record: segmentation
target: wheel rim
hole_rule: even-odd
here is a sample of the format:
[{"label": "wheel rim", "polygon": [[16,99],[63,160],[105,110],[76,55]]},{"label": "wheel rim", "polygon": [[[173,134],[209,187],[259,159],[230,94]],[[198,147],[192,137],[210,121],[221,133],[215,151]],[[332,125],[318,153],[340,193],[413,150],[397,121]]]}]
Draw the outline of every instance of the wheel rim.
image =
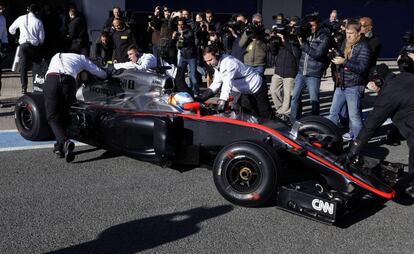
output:
[{"label": "wheel rim", "polygon": [[231,160],[228,165],[227,180],[230,186],[235,190],[242,193],[250,193],[255,190],[258,185],[260,181],[261,177],[259,166],[255,161],[249,158],[242,156],[236,157]]},{"label": "wheel rim", "polygon": [[20,111],[20,118],[22,127],[26,130],[31,130],[33,125],[33,115],[31,111],[26,107],[22,107]]}]

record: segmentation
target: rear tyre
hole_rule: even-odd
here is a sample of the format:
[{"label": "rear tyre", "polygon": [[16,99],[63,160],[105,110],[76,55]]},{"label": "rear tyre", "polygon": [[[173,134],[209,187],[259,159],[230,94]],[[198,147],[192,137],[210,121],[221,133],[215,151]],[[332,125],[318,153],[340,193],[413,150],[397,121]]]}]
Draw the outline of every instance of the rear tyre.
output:
[{"label": "rear tyre", "polygon": [[44,98],[43,94],[29,94],[25,95],[18,99],[15,108],[15,122],[17,129],[23,138],[33,141],[39,141],[54,140],[54,136],[52,131],[46,120],[46,115],[44,102]]},{"label": "rear tyre", "polygon": [[237,141],[223,148],[216,157],[213,167],[213,174],[214,182],[218,190],[223,197],[232,203],[242,206],[253,207],[263,205],[273,197],[277,190],[277,173],[280,168],[278,156],[268,145],[252,141]]}]

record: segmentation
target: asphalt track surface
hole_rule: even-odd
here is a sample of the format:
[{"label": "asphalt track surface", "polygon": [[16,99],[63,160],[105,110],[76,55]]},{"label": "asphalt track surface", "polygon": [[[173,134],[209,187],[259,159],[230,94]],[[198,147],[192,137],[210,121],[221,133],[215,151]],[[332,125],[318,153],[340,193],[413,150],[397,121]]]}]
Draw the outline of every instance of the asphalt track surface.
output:
[{"label": "asphalt track surface", "polygon": [[[389,201],[382,205],[365,208],[356,215],[351,217],[340,227],[328,226],[272,207],[256,208],[245,208],[232,205],[223,199],[215,188],[210,169],[198,168],[183,172],[150,164],[88,146],[76,146],[76,162],[68,164],[64,160],[54,158],[50,148],[7,151],[0,152],[0,253],[211,253],[412,253],[414,248],[413,216],[414,208],[409,200]],[[396,147],[386,146],[369,150],[377,155],[385,156],[395,162],[406,162],[408,154],[405,144]]]}]

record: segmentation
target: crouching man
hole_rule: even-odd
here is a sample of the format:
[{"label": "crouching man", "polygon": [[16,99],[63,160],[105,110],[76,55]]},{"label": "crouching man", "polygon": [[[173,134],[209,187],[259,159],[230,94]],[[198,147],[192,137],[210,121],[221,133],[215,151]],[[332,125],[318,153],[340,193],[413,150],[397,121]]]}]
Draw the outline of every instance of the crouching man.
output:
[{"label": "crouching man", "polygon": [[267,89],[267,85],[263,83],[262,76],[252,68],[247,66],[232,56],[224,54],[220,54],[218,49],[213,46],[209,46],[204,49],[203,54],[204,61],[210,66],[214,68],[214,76],[213,81],[209,88],[200,95],[197,99],[200,101],[204,101],[210,98],[220,89],[220,95],[218,105],[218,111],[223,112],[227,106],[231,91],[233,91],[241,93],[240,102],[242,109],[246,112],[259,117],[266,118],[271,118],[272,116],[271,108]]},{"label": "crouching man", "polygon": [[378,97],[375,102],[373,111],[369,115],[362,130],[359,133],[356,139],[352,142],[348,157],[351,160],[360,153],[362,148],[369,140],[373,135],[377,129],[389,116],[392,119],[393,123],[399,130],[402,136],[406,138],[409,149],[409,169],[407,177],[409,184],[405,191],[410,197],[414,198],[414,73],[413,63],[414,54],[410,54],[409,68],[402,68],[403,63],[398,61],[401,73],[395,76],[384,63],[374,67],[370,74],[370,81],[367,87],[371,90],[378,93]]}]

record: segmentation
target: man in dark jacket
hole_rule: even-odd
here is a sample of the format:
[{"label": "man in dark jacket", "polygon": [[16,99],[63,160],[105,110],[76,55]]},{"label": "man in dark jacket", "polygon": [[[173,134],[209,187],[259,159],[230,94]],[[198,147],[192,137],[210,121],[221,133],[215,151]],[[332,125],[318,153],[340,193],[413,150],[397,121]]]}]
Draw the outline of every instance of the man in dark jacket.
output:
[{"label": "man in dark jacket", "polygon": [[336,71],[336,86],[328,118],[337,125],[341,111],[345,105],[347,106],[350,123],[350,132],[343,136],[346,139],[350,140],[357,136],[362,127],[361,100],[365,88],[367,73],[368,73],[371,53],[370,48],[366,40],[363,39],[360,33],[361,27],[358,20],[349,20],[346,29],[346,38],[339,52],[341,56],[336,57],[331,61],[337,66]]},{"label": "man in dark jacket", "polygon": [[376,65],[377,60],[379,56],[382,46],[378,36],[373,33],[373,22],[371,18],[369,17],[363,17],[359,19],[361,26],[361,33],[364,34],[364,37],[368,42],[370,46],[371,50],[372,53],[369,67],[371,68]]},{"label": "man in dark jacket", "polygon": [[[385,64],[382,64],[374,67],[370,74],[370,82],[368,87],[374,87],[379,94],[375,102],[373,111],[369,115],[365,122],[365,126],[360,132],[357,138],[352,142],[350,150],[348,154],[350,159],[358,155],[362,148],[374,134],[376,130],[386,119],[390,117],[393,123],[399,130],[402,136],[406,138],[409,149],[409,170],[407,180],[411,181],[405,192],[412,197],[414,197],[414,74],[401,69],[401,74],[394,76]],[[414,60],[414,54],[410,56]]]},{"label": "man in dark jacket", "polygon": [[128,59],[127,51],[129,46],[132,45],[136,45],[136,41],[135,37],[130,29],[127,28],[124,23],[121,19],[115,18],[113,22],[114,31],[112,34],[112,40],[114,47],[114,54],[113,58],[114,62],[126,62],[130,59]]},{"label": "man in dark jacket", "polygon": [[187,28],[186,19],[180,18],[177,24],[177,31],[174,31],[172,37],[173,41],[177,47],[178,53],[178,66],[186,71],[188,65],[189,69],[190,84],[194,94],[198,94],[199,90],[199,86],[198,81],[196,76],[197,58],[197,49],[195,43],[195,38],[194,34],[191,29]]},{"label": "man in dark jacket", "polygon": [[319,16],[311,16],[308,20],[311,27],[311,35],[308,36],[304,43],[301,38],[299,40],[302,52],[299,65],[299,71],[295,79],[295,85],[293,90],[291,106],[291,122],[296,121],[301,115],[301,95],[305,86],[307,86],[309,92],[313,115],[319,115],[319,94],[321,79],[326,66],[325,57],[327,53],[329,44],[329,38],[328,30],[320,26]]},{"label": "man in dark jacket", "polygon": [[89,37],[86,23],[84,19],[78,15],[78,11],[75,9],[70,9],[69,12],[70,22],[68,25],[68,34],[67,36],[70,42],[69,52],[74,53],[81,54],[89,57]]},{"label": "man in dark jacket", "polygon": [[291,97],[294,85],[295,77],[298,73],[298,69],[300,56],[299,41],[291,34],[285,34],[277,32],[274,39],[270,39],[270,47],[272,54],[276,56],[274,64],[274,74],[271,81],[270,92],[276,111],[278,117],[287,120],[290,113],[290,107]]}]

